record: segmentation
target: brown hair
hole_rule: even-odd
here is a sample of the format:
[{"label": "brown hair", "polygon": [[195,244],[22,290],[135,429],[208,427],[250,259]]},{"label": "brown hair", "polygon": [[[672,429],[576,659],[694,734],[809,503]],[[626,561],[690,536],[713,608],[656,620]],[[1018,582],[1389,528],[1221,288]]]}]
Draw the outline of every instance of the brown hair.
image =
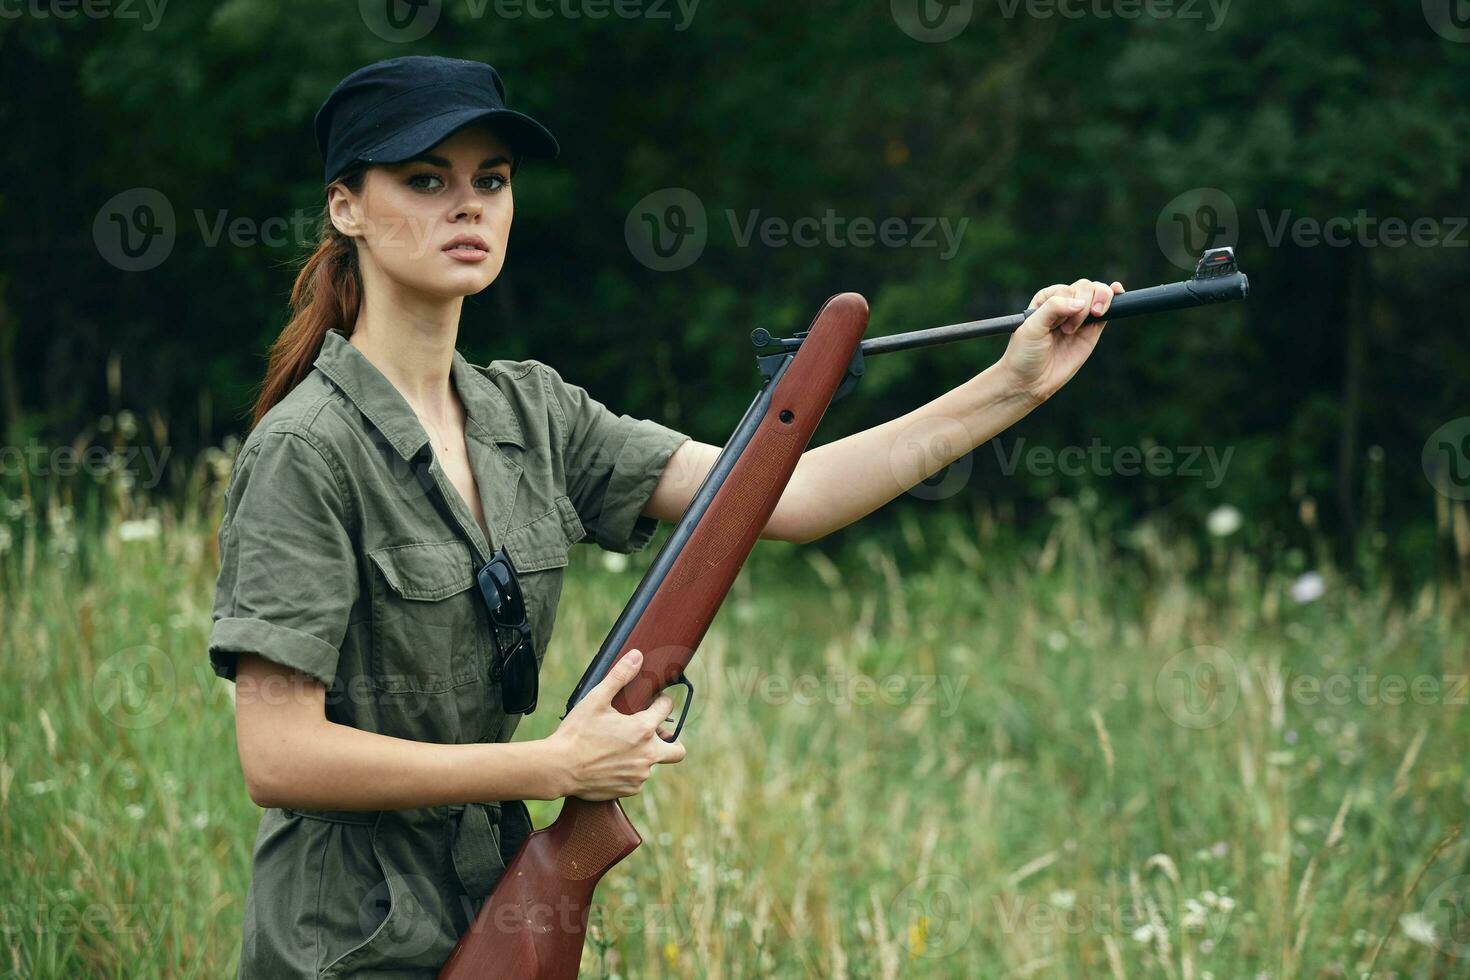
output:
[{"label": "brown hair", "polygon": [[[254,406],[251,429],[310,372],[328,330],[338,328],[351,335],[364,297],[355,243],[335,227],[324,203],[317,244],[301,265],[290,294],[290,320],[270,348],[267,370]],[[350,190],[359,194],[364,181],[366,165],[358,165],[337,179]]]}]

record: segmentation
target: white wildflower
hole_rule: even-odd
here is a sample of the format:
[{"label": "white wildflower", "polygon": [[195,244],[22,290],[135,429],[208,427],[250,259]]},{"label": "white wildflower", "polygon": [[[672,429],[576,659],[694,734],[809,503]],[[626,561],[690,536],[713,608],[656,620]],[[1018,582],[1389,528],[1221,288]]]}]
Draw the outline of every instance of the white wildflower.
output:
[{"label": "white wildflower", "polygon": [[1049,896],[1049,904],[1060,910],[1069,911],[1075,908],[1076,902],[1076,891],[1068,889],[1052,891]]},{"label": "white wildflower", "polygon": [[1154,939],[1154,926],[1148,922],[1134,929],[1131,935],[1133,940],[1141,944],[1148,944]]},{"label": "white wildflower", "polygon": [[196,829],[203,830],[209,825],[209,815],[207,811],[200,811],[193,815],[191,822]]},{"label": "white wildflower", "polygon": [[1223,505],[1211,511],[1207,517],[1207,528],[1210,534],[1217,537],[1226,537],[1238,531],[1243,523],[1241,512],[1232,505]]},{"label": "white wildflower", "polygon": [[1325,583],[1323,577],[1318,573],[1314,571],[1305,573],[1296,579],[1290,587],[1289,592],[1292,599],[1299,604],[1306,604],[1317,600],[1325,594]]},{"label": "white wildflower", "polygon": [[55,789],[59,784],[56,779],[31,782],[27,786],[27,792],[31,795],[39,795],[48,793]]},{"label": "white wildflower", "polygon": [[125,807],[125,811],[128,817],[135,820],[141,819],[145,812],[144,807],[138,804],[129,804]]},{"label": "white wildflower", "polygon": [[1408,913],[1400,916],[1399,924],[1405,936],[1412,941],[1425,946],[1434,947],[1438,940],[1437,931],[1434,923],[1420,913]]},{"label": "white wildflower", "polygon": [[154,539],[159,536],[161,529],[160,523],[156,517],[142,519],[122,521],[118,527],[119,539],[125,542]]},{"label": "white wildflower", "polygon": [[1184,901],[1185,911],[1181,919],[1181,924],[1186,930],[1199,931],[1203,929],[1207,922],[1207,910],[1201,902],[1193,898],[1189,898]]},{"label": "white wildflower", "polygon": [[604,551],[602,558],[602,564],[605,570],[614,574],[621,573],[627,569],[629,563],[627,555],[618,552]]}]

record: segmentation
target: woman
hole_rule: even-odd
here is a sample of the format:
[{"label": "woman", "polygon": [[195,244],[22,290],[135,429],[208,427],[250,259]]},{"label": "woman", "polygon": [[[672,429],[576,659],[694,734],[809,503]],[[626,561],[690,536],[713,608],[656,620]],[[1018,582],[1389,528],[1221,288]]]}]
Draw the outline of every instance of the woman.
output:
[{"label": "woman", "polygon": [[[236,683],[237,747],[250,796],[264,811],[254,849],[240,966],[241,977],[433,976],[530,827],[522,799],[608,799],[637,794],[655,764],[677,763],[685,751],[660,728],[673,705],[666,695],[642,713],[624,717],[608,703],[638,666],[630,656],[543,741],[510,742],[520,716],[534,706],[535,669],[547,649],[570,545],[586,536],[614,552],[642,549],[659,521],[677,520],[719,451],[655,422],[616,415],[544,363],[528,360],[470,366],[456,349],[463,298],[486,289],[502,269],[513,212],[512,178],[524,158],[555,158],[558,144],[538,122],[505,108],[501,80],[488,64],[432,57],[403,57],[370,65],[343,79],[316,114],[327,184],[322,237],[292,292],[293,317],[273,347],[252,430],[236,458],[219,533],[221,560],[209,653],[215,672]],[[1024,416],[1074,374],[1094,346],[1103,325],[1080,325],[1089,311],[1102,314],[1121,285],[1083,281],[1042,289],[999,363],[913,413],[806,453],[762,536],[810,542],[867,514]],[[942,428],[946,451],[901,467],[903,448]],[[477,571],[500,567],[504,583],[477,589]],[[525,625],[504,620],[520,589]]]}]

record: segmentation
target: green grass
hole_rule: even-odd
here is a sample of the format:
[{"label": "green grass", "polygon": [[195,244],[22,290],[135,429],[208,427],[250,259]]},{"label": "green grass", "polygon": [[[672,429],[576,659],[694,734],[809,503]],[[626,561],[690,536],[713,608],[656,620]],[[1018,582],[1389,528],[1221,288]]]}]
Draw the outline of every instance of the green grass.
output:
[{"label": "green grass", "polygon": [[[1357,977],[1376,956],[1375,976],[1470,975],[1470,835],[1450,837],[1470,801],[1465,676],[1470,673],[1470,621],[1462,592],[1428,585],[1406,596],[1357,587],[1324,567],[1325,595],[1303,604],[1288,595],[1292,578],[1217,542],[1204,552],[1144,525],[1120,541],[1090,529],[1085,512],[1061,506],[1041,546],[1014,545],[990,523],[932,519],[923,502],[904,500],[892,548],[851,533],[832,560],[816,549],[762,544],[697,656],[689,757],[625,805],[646,844],[605,879],[583,975],[711,977]],[[31,977],[233,976],[257,810],[246,796],[234,747],[231,689],[211,673],[205,653],[216,561],[208,506],[163,508],[158,536],[124,541],[113,522],[36,539],[17,518],[0,578],[0,973]],[[521,737],[543,736],[648,560],[647,552],[615,571],[592,546],[576,548],[544,683],[546,708],[523,723]],[[538,825],[555,815],[548,803],[532,807]]]}]

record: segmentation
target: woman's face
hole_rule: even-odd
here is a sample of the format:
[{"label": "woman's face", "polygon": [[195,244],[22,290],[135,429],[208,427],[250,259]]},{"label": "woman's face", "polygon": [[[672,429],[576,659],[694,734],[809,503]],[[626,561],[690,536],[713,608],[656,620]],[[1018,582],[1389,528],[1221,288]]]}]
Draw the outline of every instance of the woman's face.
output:
[{"label": "woman's face", "polygon": [[[384,277],[407,289],[435,298],[449,299],[478,293],[495,280],[503,265],[513,210],[510,176],[512,153],[509,145],[485,125],[466,126],[409,162],[369,166],[359,196],[342,187],[330,202],[332,219],[340,230],[357,238],[358,253],[366,281]],[[469,246],[453,244],[466,238],[475,239]]]}]

